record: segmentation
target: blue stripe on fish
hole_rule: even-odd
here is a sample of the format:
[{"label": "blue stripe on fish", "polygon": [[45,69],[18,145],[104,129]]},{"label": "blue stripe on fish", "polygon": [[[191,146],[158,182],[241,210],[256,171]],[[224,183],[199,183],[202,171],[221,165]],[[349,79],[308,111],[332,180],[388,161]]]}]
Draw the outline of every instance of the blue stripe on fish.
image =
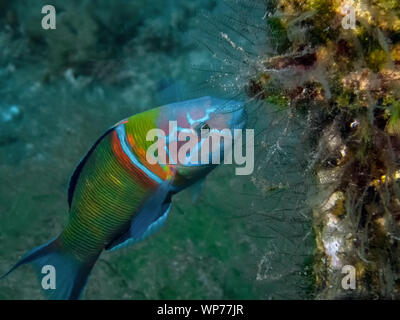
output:
[{"label": "blue stripe on fish", "polygon": [[210,113],[214,112],[217,109],[213,108],[209,108],[205,110],[206,115],[204,117],[197,119],[192,119],[190,114],[188,113],[186,113],[187,120],[190,125],[193,125],[198,122],[202,122],[206,121],[210,119]]}]

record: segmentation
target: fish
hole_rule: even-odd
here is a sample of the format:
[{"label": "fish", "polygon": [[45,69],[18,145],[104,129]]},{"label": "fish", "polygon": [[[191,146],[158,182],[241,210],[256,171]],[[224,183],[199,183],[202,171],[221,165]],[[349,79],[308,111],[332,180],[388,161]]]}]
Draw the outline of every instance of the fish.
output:
[{"label": "fish", "polygon": [[[140,242],[157,231],[164,225],[171,210],[173,195],[193,185],[198,185],[218,164],[168,159],[164,162],[160,161],[150,163],[147,150],[155,142],[148,139],[148,131],[156,129],[166,133],[164,149],[168,155],[173,141],[178,151],[183,147],[183,142],[169,139],[172,135],[170,123],[174,122],[178,131],[199,133],[195,142],[197,149],[202,149],[200,129],[207,131],[228,129],[232,131],[244,128],[247,117],[243,102],[223,99],[208,96],[195,99],[168,104],[136,114],[119,122],[107,130],[92,146],[76,167],[69,181],[68,193],[69,219],[64,229],[56,238],[30,251],[17,262],[2,278],[4,278],[24,264],[32,264],[40,279],[49,266],[55,270],[55,284],[48,288],[42,287],[44,293],[49,299],[60,300],[75,300],[80,299],[92,269],[101,254],[105,251],[112,251]],[[221,145],[220,149],[209,149],[209,153],[219,152],[222,157],[225,150]]]}]

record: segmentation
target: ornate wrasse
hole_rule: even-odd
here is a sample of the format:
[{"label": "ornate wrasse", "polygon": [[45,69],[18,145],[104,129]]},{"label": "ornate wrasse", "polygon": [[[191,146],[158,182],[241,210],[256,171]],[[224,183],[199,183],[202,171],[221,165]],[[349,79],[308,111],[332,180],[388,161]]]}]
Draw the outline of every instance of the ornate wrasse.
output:
[{"label": "ornate wrasse", "polygon": [[[240,129],[245,125],[245,114],[243,106],[240,102],[205,97],[167,105],[132,116],[118,123],[103,134],[95,143],[78,165],[71,178],[68,191],[69,219],[65,228],[57,238],[28,252],[4,277],[23,264],[31,263],[40,276],[43,266],[51,265],[56,271],[56,287],[44,292],[52,299],[79,299],[92,268],[103,250],[113,250],[140,241],[160,228],[164,223],[170,211],[172,196],[176,193],[206,176],[217,165],[210,163],[205,164],[176,161],[159,162],[152,165],[147,158],[147,150],[153,142],[146,139],[150,129],[162,129],[170,136],[170,121],[176,122],[178,131],[190,131],[195,133],[204,128],[211,130]],[[167,154],[173,141],[169,140],[165,145]],[[202,149],[200,136],[196,148]],[[182,143],[176,141],[178,150]],[[211,149],[209,153],[217,151]],[[221,148],[218,152],[223,153]]]}]

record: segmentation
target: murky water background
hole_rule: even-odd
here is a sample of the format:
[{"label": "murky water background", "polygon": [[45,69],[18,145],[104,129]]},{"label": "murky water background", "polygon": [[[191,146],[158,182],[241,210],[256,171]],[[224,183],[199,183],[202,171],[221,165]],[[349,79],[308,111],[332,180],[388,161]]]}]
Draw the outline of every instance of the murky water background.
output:
[{"label": "murky water background", "polygon": [[[58,11],[56,31],[41,30],[41,8],[47,1],[2,0],[0,6],[0,273],[7,271],[24,253],[56,236],[67,222],[67,187],[69,178],[79,160],[103,131],[123,118],[158,105],[166,99],[163,89],[173,83],[179,83],[182,88],[192,88],[187,95],[208,94],[204,81],[215,74],[198,70],[214,64],[212,53],[205,46],[198,46],[191,33],[199,28],[200,9],[222,17],[221,8],[213,0],[191,1],[182,0],[160,1],[52,1]],[[307,298],[311,284],[308,267],[312,250],[312,238],[308,210],[306,205],[307,185],[295,148],[300,143],[299,126],[285,124],[285,115],[262,106],[250,116],[257,118],[256,167],[252,176],[235,176],[233,166],[222,166],[208,177],[205,187],[196,203],[192,203],[190,189],[175,196],[170,218],[160,232],[136,246],[104,253],[94,268],[84,295],[84,299],[256,299]],[[24,266],[5,280],[0,281],[0,299],[40,299],[38,284],[30,267]]]}]

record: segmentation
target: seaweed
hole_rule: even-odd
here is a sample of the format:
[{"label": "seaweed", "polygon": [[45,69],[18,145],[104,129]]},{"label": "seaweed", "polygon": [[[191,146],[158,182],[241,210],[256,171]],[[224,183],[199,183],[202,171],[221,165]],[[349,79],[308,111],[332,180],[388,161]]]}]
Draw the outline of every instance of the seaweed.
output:
[{"label": "seaweed", "polygon": [[[346,15],[342,8],[348,2],[336,0],[280,1],[255,1],[251,8],[240,1],[225,1],[242,13],[230,12],[234,27],[229,30],[223,25],[219,26],[237,46],[241,44],[242,51],[223,51],[220,44],[214,45],[213,52],[221,61],[220,74],[226,72],[226,83],[231,78],[239,79],[231,91],[232,95],[247,94],[249,107],[255,103],[256,122],[266,128],[261,131],[271,133],[274,123],[281,127],[282,136],[294,130],[298,137],[282,147],[281,137],[270,138],[260,133],[265,152],[260,154],[260,161],[268,164],[272,154],[280,153],[277,162],[286,161],[286,155],[304,161],[303,167],[297,166],[307,194],[303,204],[313,212],[308,215],[315,245],[312,274],[315,299],[367,298],[398,299],[400,295],[399,280],[399,222],[398,215],[400,166],[399,113],[398,101],[400,97],[399,43],[400,14],[398,1],[352,1],[356,17],[354,28],[346,29],[341,24]],[[347,290],[341,286],[342,270],[348,264],[356,269],[357,286],[355,290]],[[269,178],[269,167],[262,166],[255,181]],[[276,178],[276,184],[288,181],[286,172]],[[223,57],[231,58],[234,66],[224,62]],[[288,194],[293,189],[289,182]],[[295,140],[302,145],[295,147]],[[271,209],[266,205],[265,212]]]}]

